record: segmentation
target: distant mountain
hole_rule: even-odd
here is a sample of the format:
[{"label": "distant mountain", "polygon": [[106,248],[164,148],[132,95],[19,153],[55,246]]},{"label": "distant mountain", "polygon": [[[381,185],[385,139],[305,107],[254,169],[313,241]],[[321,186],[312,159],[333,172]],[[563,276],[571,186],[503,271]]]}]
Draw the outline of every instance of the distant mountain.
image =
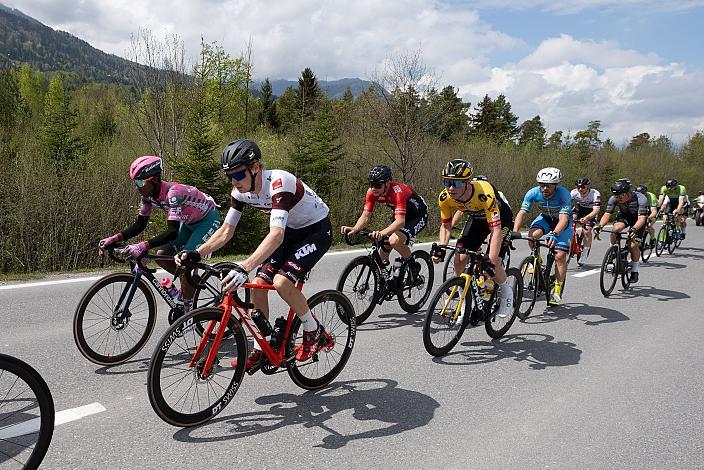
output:
[{"label": "distant mountain", "polygon": [[[322,80],[318,80],[319,88],[324,91],[329,98],[337,99],[342,98],[347,88],[349,87],[354,97],[358,96],[369,88],[372,83],[358,78],[345,78],[337,80],[329,81]],[[272,87],[272,91],[275,96],[281,96],[289,87],[298,88],[298,81],[276,79],[270,81]],[[260,82],[256,88],[258,93],[261,87]]]},{"label": "distant mountain", "polygon": [[0,4],[0,66],[26,62],[36,69],[44,71],[64,71],[73,72],[89,80],[112,83],[129,83],[129,61],[114,55],[105,53],[93,47],[86,42],[66,32],[55,30],[28,16],[16,9],[12,9]]}]

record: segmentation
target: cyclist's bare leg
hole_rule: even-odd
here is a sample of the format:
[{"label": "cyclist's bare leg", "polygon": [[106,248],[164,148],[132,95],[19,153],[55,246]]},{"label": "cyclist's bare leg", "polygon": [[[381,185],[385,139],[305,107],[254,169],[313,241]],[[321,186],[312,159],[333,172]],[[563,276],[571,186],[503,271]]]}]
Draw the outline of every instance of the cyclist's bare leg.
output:
[{"label": "cyclist's bare leg", "polygon": [[588,250],[591,248],[592,242],[592,228],[591,226],[587,224],[582,224],[583,230],[583,240],[584,248]]},{"label": "cyclist's bare leg", "polygon": [[[270,290],[264,289],[251,289],[252,302],[256,308],[262,311],[266,318],[269,318],[269,306],[268,299]],[[259,277],[255,277],[252,283],[260,285],[268,285],[267,281]]]},{"label": "cyclist's bare leg", "polygon": [[[389,237],[388,242],[392,250],[396,250],[400,254],[403,259],[408,258],[411,254],[411,249],[407,246],[406,242],[407,238],[402,232],[396,232]],[[390,256],[390,252],[386,252],[383,250],[379,250],[379,254],[384,262],[388,262]]]},{"label": "cyclist's bare leg", "polygon": [[306,299],[302,292],[298,290],[294,283],[284,275],[276,274],[273,283],[276,290],[279,295],[293,310],[297,316],[302,317],[310,310]]},{"label": "cyclist's bare leg", "polygon": [[563,282],[565,281],[567,270],[567,253],[560,250],[556,250],[555,253],[556,278],[556,281]]},{"label": "cyclist's bare leg", "polygon": [[637,243],[634,238],[630,243],[630,247],[631,261],[637,262],[640,258],[640,250],[639,243]]},{"label": "cyclist's bare leg", "polygon": [[454,262],[454,270],[455,276],[460,276],[464,270],[467,264],[468,260],[468,254],[463,254],[455,253]]},{"label": "cyclist's bare leg", "polygon": [[615,222],[613,225],[612,233],[610,235],[610,242],[612,245],[616,243],[617,233],[619,233],[623,231],[626,227],[626,225],[622,222]]}]

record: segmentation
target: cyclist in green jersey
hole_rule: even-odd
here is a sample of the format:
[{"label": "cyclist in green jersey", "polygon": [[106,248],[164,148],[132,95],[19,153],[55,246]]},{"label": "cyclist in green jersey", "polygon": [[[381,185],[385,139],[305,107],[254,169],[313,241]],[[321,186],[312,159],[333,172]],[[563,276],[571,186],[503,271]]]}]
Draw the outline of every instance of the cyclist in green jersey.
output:
[{"label": "cyclist in green jersey", "polygon": [[[681,234],[680,238],[684,241],[685,237],[686,225],[684,209],[687,201],[687,197],[686,188],[682,185],[680,185],[676,179],[668,179],[660,191],[660,195],[658,199],[658,205],[662,213],[667,214],[673,213],[680,224],[681,230]],[[669,203],[665,204],[665,199],[666,195],[669,199]]]},{"label": "cyclist in green jersey", "polygon": [[651,243],[654,244],[655,243],[655,239],[654,222],[657,216],[657,212],[658,202],[657,198],[654,193],[648,191],[648,187],[645,185],[640,185],[636,187],[636,191],[641,193],[645,195],[648,201],[649,206],[650,210],[647,220],[647,230],[651,237]]}]

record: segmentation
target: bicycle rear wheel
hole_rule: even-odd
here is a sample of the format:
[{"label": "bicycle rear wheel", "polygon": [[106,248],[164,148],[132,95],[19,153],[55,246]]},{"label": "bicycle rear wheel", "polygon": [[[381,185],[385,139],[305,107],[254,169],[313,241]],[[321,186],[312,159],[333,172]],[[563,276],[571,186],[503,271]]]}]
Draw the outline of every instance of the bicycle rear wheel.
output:
[{"label": "bicycle rear wheel", "polygon": [[652,255],[653,247],[655,241],[652,235],[647,231],[646,234],[643,238],[643,242],[640,249],[641,253],[641,258],[644,263],[647,263],[651,255]]},{"label": "bicycle rear wheel", "polygon": [[5,469],[35,469],[39,467],[49,447],[53,435],[55,416],[54,404],[51,393],[46,383],[39,373],[23,361],[8,355],[0,354],[0,468]]},{"label": "bicycle rear wheel", "polygon": [[520,319],[524,319],[528,318],[536,302],[539,290],[539,267],[537,267],[533,256],[528,256],[523,260],[519,266],[519,270],[522,281],[522,295],[519,301],[517,315]]},{"label": "bicycle rear wheel", "polygon": [[468,323],[469,315],[472,309],[470,290],[463,300],[461,296],[466,281],[465,277],[453,277],[442,284],[436,292],[430,302],[426,314],[423,330],[423,340],[426,351],[433,356],[444,356],[454,347],[461,337]]},{"label": "bicycle rear wheel", "polygon": [[[203,370],[208,355],[213,345],[215,334],[220,324],[223,311],[217,308],[208,307],[195,310],[188,315],[177,320],[161,338],[151,358],[147,380],[147,387],[151,406],[160,418],[171,425],[184,427],[195,426],[207,421],[219,414],[233,398],[236,393],[245,373],[245,360],[247,353],[246,337],[239,322],[230,316],[222,341],[217,351],[213,365],[209,371]],[[204,347],[198,357],[194,357],[202,340]],[[210,334],[204,336],[211,321],[214,323]],[[191,361],[195,361],[195,365],[191,367]]]},{"label": "bicycle rear wheel", "polygon": [[521,299],[523,295],[522,291],[523,287],[521,273],[517,268],[510,268],[506,270],[507,281],[513,292],[513,311],[511,315],[505,318],[501,318],[496,315],[496,304],[495,309],[489,317],[485,321],[485,328],[487,333],[490,337],[495,339],[500,338],[508,331],[515,320],[517,312],[519,308]]},{"label": "bicycle rear wheel", "polygon": [[[333,345],[321,349],[310,360],[303,362],[292,361],[287,364],[287,370],[293,382],[304,389],[313,390],[321,388],[329,384],[344,368],[352,352],[356,335],[355,313],[351,303],[347,297],[335,290],[325,290],[315,294],[308,299],[308,305],[313,315],[333,340]],[[299,333],[301,322],[296,316],[290,335],[290,340],[287,346],[287,358],[294,354],[298,345],[302,345],[302,329]]]},{"label": "bicycle rear wheel", "polygon": [[380,283],[380,274],[373,264],[372,260],[367,256],[361,256],[354,259],[344,268],[337,285],[337,290],[341,292],[347,296],[351,302],[356,316],[356,324],[360,325],[371,315],[378,302],[381,288]]},{"label": "bicycle rear wheel", "polygon": [[101,365],[116,365],[128,360],[140,351],[150,338],[155,325],[157,308],[154,295],[146,281],[141,277],[129,306],[124,306],[124,299],[135,278],[131,273],[114,273],[99,279],[84,295],[77,306],[73,322],[73,333],[75,342],[82,354],[91,362]]},{"label": "bicycle rear wheel", "polygon": [[602,294],[607,298],[613,290],[618,279],[619,273],[618,259],[617,259],[619,248],[614,245],[607,249],[602,262],[600,273],[600,287]]},{"label": "bicycle rear wheel", "polygon": [[[399,280],[400,288],[397,296],[399,304],[403,310],[409,313],[415,313],[420,309],[430,296],[433,285],[434,277],[434,267],[430,255],[421,249],[413,252],[410,258],[403,263],[399,276]],[[411,268],[409,261],[414,260],[421,266],[419,271],[416,275]]]}]

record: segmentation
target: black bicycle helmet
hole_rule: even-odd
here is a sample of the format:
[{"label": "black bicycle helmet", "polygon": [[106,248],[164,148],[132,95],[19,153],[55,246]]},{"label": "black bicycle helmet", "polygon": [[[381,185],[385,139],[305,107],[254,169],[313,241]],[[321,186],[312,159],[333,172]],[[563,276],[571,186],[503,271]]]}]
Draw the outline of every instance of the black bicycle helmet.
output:
[{"label": "black bicycle helmet", "polygon": [[611,192],[615,195],[626,193],[631,189],[631,182],[625,179],[621,179],[612,184],[611,188]]},{"label": "black bicycle helmet", "polygon": [[666,187],[669,188],[675,188],[673,187],[677,186],[678,182],[676,179],[672,178],[673,179],[668,179],[665,184]]},{"label": "black bicycle helmet", "polygon": [[252,164],[253,162],[261,159],[261,152],[256,143],[250,140],[236,140],[229,143],[223,150],[221,158],[221,168],[225,171],[227,171],[243,165],[248,166]]},{"label": "black bicycle helmet", "polygon": [[641,184],[636,187],[636,191],[641,193],[645,195],[647,193],[648,189],[649,188],[645,185]]},{"label": "black bicycle helmet", "polygon": [[377,165],[370,170],[368,174],[368,182],[371,184],[382,184],[387,182],[392,179],[392,170],[388,166],[384,165]]},{"label": "black bicycle helmet", "polygon": [[472,178],[473,181],[488,181],[488,178],[484,175],[477,175]]},{"label": "black bicycle helmet", "polygon": [[473,168],[471,164],[467,161],[462,159],[453,159],[447,163],[445,167],[442,172],[442,176],[444,179],[461,180],[469,180],[472,176],[473,172]]},{"label": "black bicycle helmet", "polygon": [[581,177],[577,179],[575,184],[578,185],[590,185],[590,179],[587,177]]}]

